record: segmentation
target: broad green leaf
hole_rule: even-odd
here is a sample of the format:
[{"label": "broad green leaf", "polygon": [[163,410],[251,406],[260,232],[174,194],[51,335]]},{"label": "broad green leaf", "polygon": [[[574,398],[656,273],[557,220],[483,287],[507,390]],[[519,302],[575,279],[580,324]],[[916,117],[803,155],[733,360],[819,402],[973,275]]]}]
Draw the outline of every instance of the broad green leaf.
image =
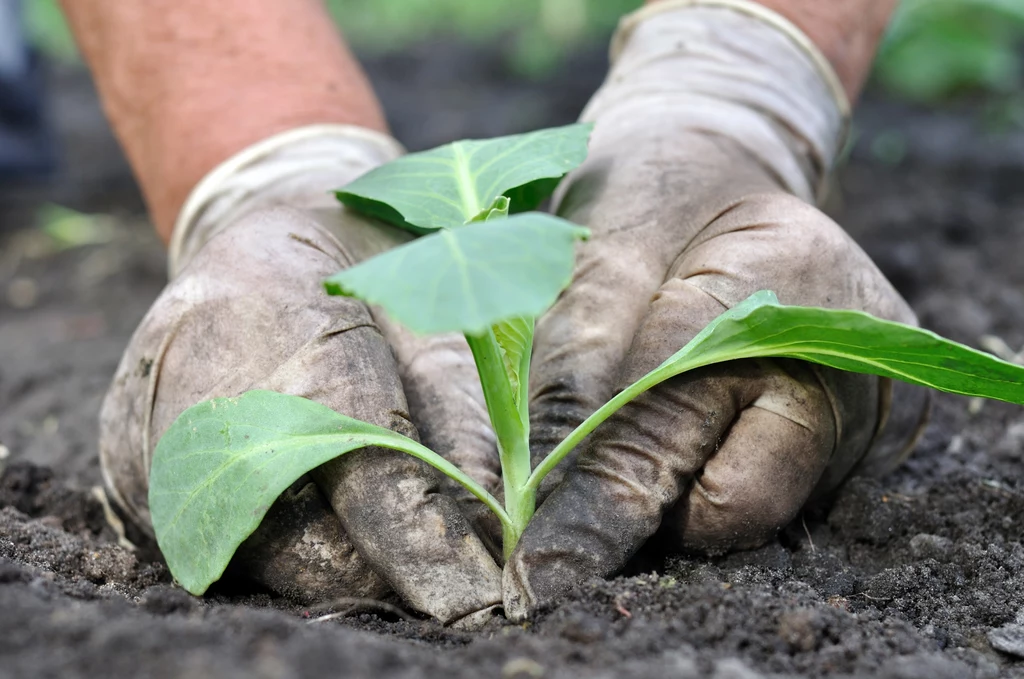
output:
[{"label": "broad green leaf", "polygon": [[396,320],[415,332],[425,334],[455,331],[479,335],[497,322],[519,317],[536,317],[550,306],[571,280],[575,241],[586,237],[587,231],[562,219],[542,213],[527,213],[493,221],[473,223],[454,230],[445,229],[395,248],[332,276],[324,282],[329,294],[349,295],[382,307]]},{"label": "broad green leaf", "polygon": [[882,84],[902,97],[931,102],[962,93],[966,89],[983,89],[1002,93],[1018,91],[1021,74],[1019,47],[1021,31],[1024,26],[1024,4],[1019,0],[903,0],[892,19],[876,63],[876,75]]},{"label": "broad green leaf", "polygon": [[276,498],[304,474],[338,456],[363,447],[378,446],[400,450],[431,464],[469,489],[502,517],[503,509],[493,498],[453,465],[416,442],[391,431],[341,415],[327,407],[307,399],[266,391],[251,391],[235,398],[216,398],[188,408],[170,427],[155,448],[150,478],[149,503],[156,538],[172,574],[185,589],[199,596],[222,575],[236,549],[257,527]]},{"label": "broad green leaf", "polygon": [[523,377],[528,377],[529,371],[529,364],[534,331],[534,321],[532,317],[518,317],[497,323],[492,328],[497,342],[501,351],[502,357],[512,390],[514,399],[517,406],[521,406],[524,400],[521,387],[526,381]]},{"label": "broad green leaf", "polygon": [[758,357],[784,357],[804,360],[844,370],[882,376],[961,395],[978,396],[1024,405],[1024,367],[1001,360],[991,355],[941,337],[930,331],[882,319],[857,311],[780,305],[772,292],[761,291],[722,315],[695,337],[689,344],[650,374],[659,381],[692,368],[722,361]]},{"label": "broad green leaf", "polygon": [[460,226],[472,220],[504,194],[512,199],[511,210],[516,213],[535,210],[551,192],[561,178],[584,160],[587,153],[587,144],[592,124],[575,124],[567,126],[486,140],[463,140],[426,151],[407,155],[368,172],[339,190],[336,197],[348,207],[418,233]]},{"label": "broad green leaf", "polygon": [[530,485],[535,485],[587,435],[617,410],[637,396],[667,379],[693,369],[726,361],[763,357],[776,357],[798,359],[848,371],[877,375],[957,394],[989,398],[1024,405],[1024,367],[1001,360],[991,355],[943,338],[930,331],[880,319],[859,311],[780,305],[774,293],[762,290],[716,318],[679,351],[654,370],[622,391],[588,418],[550,453],[531,475]]}]

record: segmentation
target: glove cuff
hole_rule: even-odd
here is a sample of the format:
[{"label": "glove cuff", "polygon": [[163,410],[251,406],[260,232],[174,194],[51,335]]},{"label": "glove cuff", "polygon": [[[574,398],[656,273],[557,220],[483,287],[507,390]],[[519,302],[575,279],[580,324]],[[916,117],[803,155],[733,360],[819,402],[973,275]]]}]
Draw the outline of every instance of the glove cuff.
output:
[{"label": "glove cuff", "polygon": [[256,209],[282,205],[305,209],[337,206],[330,193],[364,173],[403,154],[405,149],[390,136],[369,129],[348,125],[322,124],[301,127],[272,136],[250,146],[223,162],[204,177],[192,191],[181,210],[173,229],[168,256],[169,276],[173,279],[215,234],[244,215]]},{"label": "glove cuff", "polygon": [[851,105],[839,78],[826,57],[801,29],[783,16],[759,3],[748,0],[662,0],[656,4],[650,4],[622,18],[612,38],[610,49],[610,60],[614,63],[622,51],[632,32],[639,23],[655,15],[680,9],[695,7],[719,7],[733,10],[754,18],[774,28],[785,35],[810,59],[833,96],[836,104],[844,118],[848,120],[851,114]]},{"label": "glove cuff", "polygon": [[839,80],[826,58],[800,29],[780,15],[750,0],[662,0],[623,18],[611,42],[610,55],[613,66],[608,79],[582,115],[585,120],[623,115],[625,120],[638,118],[657,124],[650,116],[664,115],[700,131],[732,138],[774,175],[787,190],[809,202],[823,197],[828,172],[847,138],[851,106]]}]

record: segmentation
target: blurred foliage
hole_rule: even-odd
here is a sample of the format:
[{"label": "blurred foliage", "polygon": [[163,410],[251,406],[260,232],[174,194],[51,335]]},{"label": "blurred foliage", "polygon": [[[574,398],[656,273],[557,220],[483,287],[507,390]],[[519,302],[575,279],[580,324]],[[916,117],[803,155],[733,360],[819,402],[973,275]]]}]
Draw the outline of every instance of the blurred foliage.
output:
[{"label": "blurred foliage", "polygon": [[[366,55],[392,52],[430,36],[455,37],[473,43],[491,43],[500,38],[512,66],[525,73],[539,75],[558,64],[565,54],[586,41],[611,33],[619,18],[642,4],[642,0],[519,0],[512,2],[493,0],[378,0],[372,4],[361,0],[323,0],[353,46]],[[28,27],[35,44],[50,55],[65,58],[74,54],[74,44],[55,0],[25,0]]]},{"label": "blurred foliage", "polygon": [[1024,83],[1024,0],[903,0],[891,24],[876,65],[875,77],[886,89],[905,98],[926,103],[935,103],[965,92],[978,91],[1007,95],[1015,94]]},{"label": "blurred foliage", "polygon": [[492,43],[496,39],[507,39],[507,53],[513,66],[526,73],[538,75],[555,66],[567,52],[596,36],[609,34],[621,16],[639,7],[643,0],[519,0],[512,2],[491,0],[377,0],[369,11],[365,0],[325,0],[351,42],[364,53],[388,52],[417,41],[427,35],[456,36],[469,42]]},{"label": "blurred foliage", "polygon": [[57,204],[47,203],[39,207],[36,214],[37,227],[51,239],[54,251],[71,249],[87,245],[103,244],[111,241],[115,236],[112,218],[107,216],[86,214]]},{"label": "blurred foliage", "polygon": [[71,60],[76,58],[77,51],[72,37],[56,0],[25,0],[23,3],[25,20],[31,41],[48,56],[62,60]]},{"label": "blurred foliage", "polygon": [[[389,53],[429,36],[454,37],[471,42],[502,45],[512,66],[526,74],[541,75],[576,46],[609,33],[621,15],[641,5],[641,0],[519,0],[512,2],[493,0],[380,0],[370,4],[362,0],[324,0],[352,43],[363,53]],[[964,92],[978,91],[1010,95],[1024,86],[1024,0],[902,0],[884,43],[876,66],[875,79],[892,93],[911,100],[935,103]],[[26,17],[33,40],[48,53],[65,59],[74,53],[74,47],[55,0],[26,0]],[[1020,105],[1013,104],[1012,117],[1017,119]]]}]

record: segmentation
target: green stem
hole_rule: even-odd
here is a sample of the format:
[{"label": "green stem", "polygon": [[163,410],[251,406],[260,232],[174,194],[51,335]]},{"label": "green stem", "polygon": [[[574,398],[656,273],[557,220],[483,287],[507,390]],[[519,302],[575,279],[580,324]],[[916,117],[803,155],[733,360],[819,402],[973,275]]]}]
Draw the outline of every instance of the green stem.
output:
[{"label": "green stem", "polygon": [[403,437],[399,438],[392,436],[371,436],[366,436],[367,446],[375,446],[393,449],[405,453],[430,465],[458,483],[476,497],[496,515],[503,526],[503,530],[511,530],[513,521],[499,501],[478,483],[455,465],[438,454],[415,441]]},{"label": "green stem", "polygon": [[526,488],[530,475],[530,455],[527,424],[522,417],[514,397],[499,346],[492,329],[478,335],[465,334],[474,358],[480,377],[488,411],[497,440],[504,487],[505,509],[510,520],[508,524],[503,524],[503,548],[506,558],[510,555],[523,530],[535,511],[535,489]]},{"label": "green stem", "polygon": [[509,502],[506,495],[506,508],[509,518],[508,523],[502,523],[502,535],[503,555],[505,562],[509,559],[523,532],[536,510],[536,491],[526,487],[519,489],[515,496],[517,498],[515,502]]},{"label": "green stem", "polygon": [[529,438],[529,379],[532,355],[534,333],[535,329],[535,319],[529,319],[529,332],[524,350],[520,360],[519,373],[519,413],[520,419],[524,424],[527,441]]},{"label": "green stem", "polygon": [[733,360],[733,355],[705,355],[689,362],[681,362],[670,371],[664,371],[661,366],[628,387],[607,402],[587,418],[556,446],[534,470],[526,484],[527,488],[536,492],[545,476],[557,466],[569,453],[581,443],[583,439],[618,410],[644,392],[671,377],[696,368],[726,360]]}]

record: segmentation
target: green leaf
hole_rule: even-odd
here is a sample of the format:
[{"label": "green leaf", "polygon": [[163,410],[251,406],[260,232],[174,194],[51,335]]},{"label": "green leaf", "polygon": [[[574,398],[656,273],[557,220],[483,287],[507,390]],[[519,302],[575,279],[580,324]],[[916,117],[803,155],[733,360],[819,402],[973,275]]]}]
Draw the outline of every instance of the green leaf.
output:
[{"label": "green leaf", "polygon": [[503,195],[512,197],[512,212],[534,211],[551,192],[561,178],[585,159],[592,124],[575,124],[567,126],[487,140],[471,140],[459,141],[427,151],[407,155],[366,173],[337,192],[338,199],[350,208],[418,233],[425,233],[441,228],[456,227],[471,221]]},{"label": "green leaf", "polygon": [[483,210],[469,221],[472,222],[481,222],[504,218],[509,215],[510,207],[510,199],[505,196],[501,196],[496,199],[492,205]]},{"label": "green leaf", "polygon": [[521,391],[521,387],[527,381],[520,376],[528,377],[534,330],[534,321],[532,317],[518,317],[497,323],[493,327],[495,337],[501,351],[502,357],[512,390],[515,403],[520,409],[525,400]]},{"label": "green leaf", "polygon": [[859,311],[780,305],[774,293],[762,290],[716,318],[679,351],[654,370],[622,391],[588,418],[552,451],[534,471],[529,482],[533,487],[586,436],[618,409],[655,385],[689,370],[726,361],[764,357],[776,357],[798,359],[848,371],[877,375],[956,394],[989,398],[1024,405],[1024,367],[1001,360],[991,355],[943,338],[930,331],[880,319]]},{"label": "green leaf", "polygon": [[930,103],[955,95],[966,89],[981,89],[1001,93],[1015,92],[1023,75],[1019,47],[1024,26],[1024,4],[1017,0],[903,0],[893,17],[877,59],[875,73],[881,83],[900,96]]},{"label": "green leaf", "polygon": [[500,504],[452,464],[416,442],[394,432],[341,415],[327,407],[304,398],[267,391],[250,391],[237,398],[216,398],[188,408],[170,427],[155,448],[150,478],[149,503],[156,538],[172,574],[185,589],[199,596],[222,575],[236,549],[257,527],[276,498],[304,474],[338,456],[363,447],[378,446],[400,450],[421,459],[464,485],[507,522]]},{"label": "green leaf", "polygon": [[1024,367],[1001,360],[991,355],[941,337],[930,331],[882,319],[857,311],[780,305],[772,292],[761,291],[721,316],[650,375],[659,381],[698,366],[728,360],[759,357],[784,357],[804,360],[843,370],[882,376],[961,395],[978,396],[1024,405]]},{"label": "green leaf", "polygon": [[587,231],[562,219],[542,213],[528,213],[492,221],[475,223],[453,230],[446,229],[395,248],[332,276],[324,282],[329,294],[349,295],[382,307],[395,319],[413,331],[422,334],[456,331],[480,335],[497,322],[519,317],[536,317],[550,306],[571,280],[575,240],[587,237]]}]

